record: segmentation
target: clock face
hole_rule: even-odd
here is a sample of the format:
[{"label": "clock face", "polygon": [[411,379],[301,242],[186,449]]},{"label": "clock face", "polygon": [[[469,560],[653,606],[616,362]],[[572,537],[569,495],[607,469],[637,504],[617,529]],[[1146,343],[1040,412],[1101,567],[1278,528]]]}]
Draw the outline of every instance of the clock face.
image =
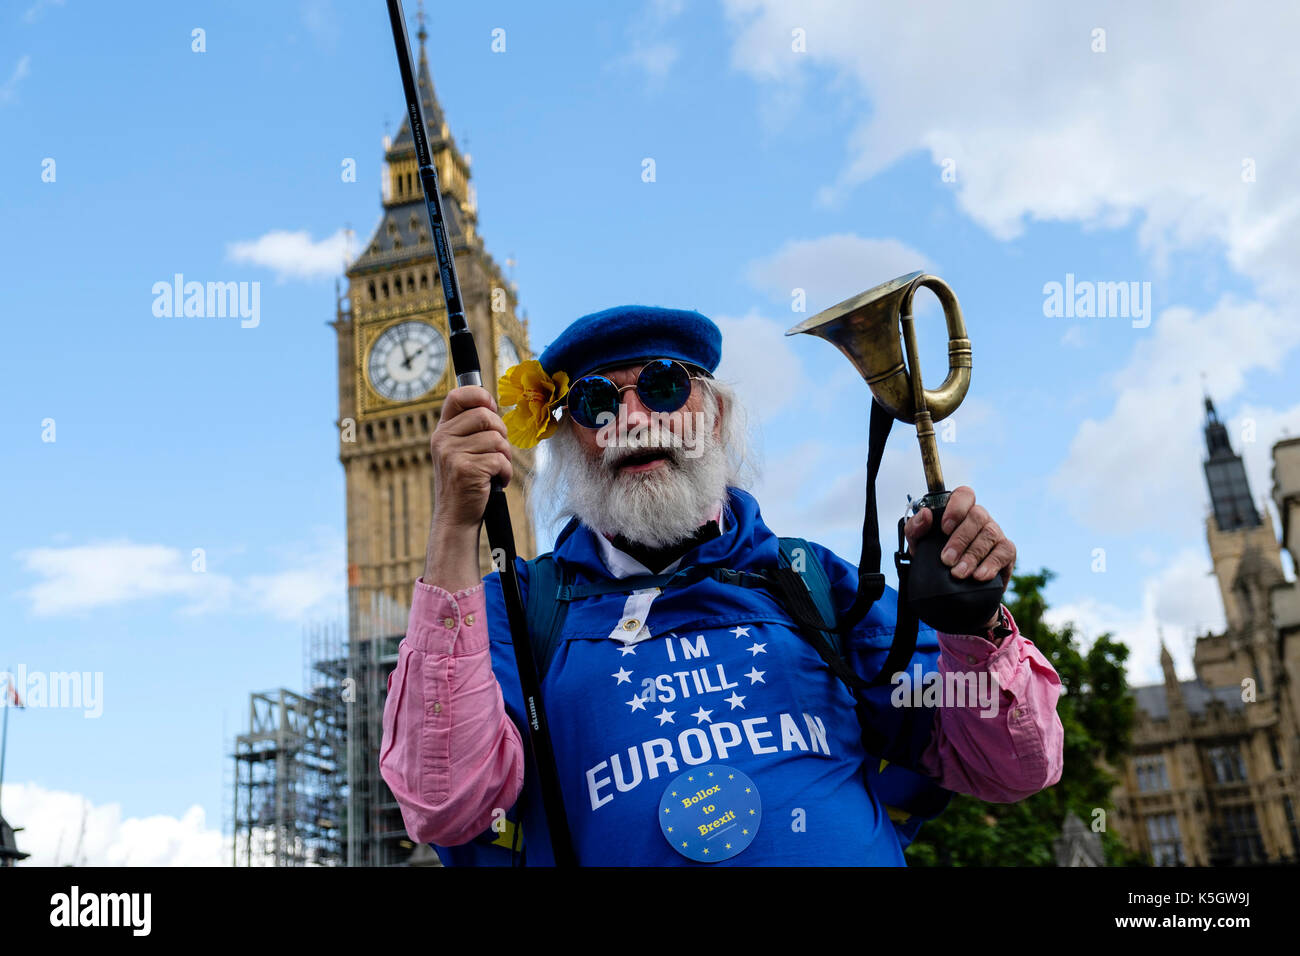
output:
[{"label": "clock face", "polygon": [[520,355],[517,348],[508,336],[504,335],[499,336],[497,357],[498,375],[502,375],[509,369],[520,362]]},{"label": "clock face", "polygon": [[407,401],[416,399],[430,391],[442,378],[447,362],[447,346],[441,333],[432,326],[420,321],[408,321],[389,327],[375,341],[371,347],[367,364],[368,378],[374,390],[390,401]]}]

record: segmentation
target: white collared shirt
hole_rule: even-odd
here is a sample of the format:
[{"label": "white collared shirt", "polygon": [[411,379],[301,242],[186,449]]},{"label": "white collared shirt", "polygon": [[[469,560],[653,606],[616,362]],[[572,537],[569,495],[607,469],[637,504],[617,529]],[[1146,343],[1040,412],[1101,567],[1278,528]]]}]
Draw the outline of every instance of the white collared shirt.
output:
[{"label": "white collared shirt", "polygon": [[[626,645],[635,644],[652,636],[646,624],[652,601],[662,592],[659,587],[636,590],[628,595],[621,619],[608,636],[612,639]],[[604,564],[614,578],[620,579],[636,575],[646,575],[655,573],[638,560],[614,546],[604,535],[596,534],[596,538]],[[715,507],[714,515],[709,519],[718,521],[720,534],[724,531],[723,520],[724,509],[721,502]],[[676,571],[681,565],[681,557],[657,573],[665,574]]]}]

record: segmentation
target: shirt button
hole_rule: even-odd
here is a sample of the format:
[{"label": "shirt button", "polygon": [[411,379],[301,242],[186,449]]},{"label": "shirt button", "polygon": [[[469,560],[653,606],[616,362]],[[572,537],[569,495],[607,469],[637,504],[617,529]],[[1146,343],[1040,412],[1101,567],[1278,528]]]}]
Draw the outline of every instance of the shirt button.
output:
[{"label": "shirt button", "polygon": [[1023,716],[1024,714],[1023,708],[1017,708],[1014,715],[1018,718]]},{"label": "shirt button", "polygon": [[473,614],[471,614],[466,617],[465,622],[467,626],[473,626],[475,618]]},{"label": "shirt button", "polygon": [[454,627],[455,622],[453,617],[449,616],[443,619],[444,626],[450,629]]},{"label": "shirt button", "polygon": [[977,663],[977,660],[974,655],[966,655],[967,663],[973,665]]},{"label": "shirt button", "polygon": [[440,713],[442,708],[439,701],[434,701],[434,707],[435,713]]},{"label": "shirt button", "polygon": [[640,622],[636,619],[628,619],[623,622],[623,628],[628,631],[634,631],[640,628]]}]

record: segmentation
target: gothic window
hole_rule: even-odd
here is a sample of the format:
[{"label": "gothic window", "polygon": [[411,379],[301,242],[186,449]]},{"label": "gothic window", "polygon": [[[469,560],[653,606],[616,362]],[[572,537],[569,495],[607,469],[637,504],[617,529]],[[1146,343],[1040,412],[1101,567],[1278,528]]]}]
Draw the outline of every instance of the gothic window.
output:
[{"label": "gothic window", "polygon": [[408,500],[408,487],[405,475],[402,479],[402,519],[404,552],[404,556],[409,556],[411,552],[410,545],[410,524]]},{"label": "gothic window", "polygon": [[1240,865],[1262,862],[1265,858],[1255,811],[1252,806],[1226,807],[1223,811],[1223,827],[1219,834],[1220,844],[1231,858],[1233,864]]},{"label": "gothic window", "polygon": [[408,293],[415,293],[415,283],[414,278],[412,274],[408,273],[406,281],[407,281],[407,289]]},{"label": "gothic window", "polygon": [[1206,752],[1211,763],[1216,782],[1222,784],[1246,781],[1247,775],[1240,749],[1236,744],[1212,747]]},{"label": "gothic window", "polygon": [[1164,757],[1160,755],[1141,757],[1135,759],[1135,766],[1139,792],[1152,792],[1165,791],[1169,789],[1169,784]]},{"label": "gothic window", "polygon": [[368,292],[370,301],[375,301],[377,296],[376,293],[376,284],[372,279],[368,284]]},{"label": "gothic window", "polygon": [[1152,849],[1153,862],[1155,866],[1176,866],[1185,864],[1177,817],[1174,813],[1146,816],[1146,826]]},{"label": "gothic window", "polygon": [[1297,825],[1297,819],[1293,802],[1289,796],[1283,796],[1284,809],[1292,846],[1292,860],[1300,859],[1300,829]]},{"label": "gothic window", "polygon": [[397,556],[396,551],[396,513],[395,490],[393,481],[390,479],[388,486],[389,519],[390,541],[390,559],[395,560]]},{"label": "gothic window", "polygon": [[421,290],[428,290],[428,276],[427,272],[421,272],[420,277],[419,284]]},{"label": "gothic window", "polygon": [[386,278],[382,283],[381,290],[382,288],[382,294],[385,299],[389,298],[389,284]]},{"label": "gothic window", "polygon": [[1283,758],[1279,746],[1276,734],[1270,734],[1269,738],[1269,742],[1271,754],[1276,772],[1284,770]]}]

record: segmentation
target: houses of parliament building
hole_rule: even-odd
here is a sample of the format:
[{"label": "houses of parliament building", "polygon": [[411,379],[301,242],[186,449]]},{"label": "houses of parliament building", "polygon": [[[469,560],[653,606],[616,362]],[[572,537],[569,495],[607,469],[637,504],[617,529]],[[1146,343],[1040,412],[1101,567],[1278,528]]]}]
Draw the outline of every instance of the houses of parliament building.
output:
[{"label": "houses of parliament building", "polygon": [[1300,862],[1300,654],[1300,588],[1285,579],[1280,550],[1288,550],[1294,567],[1300,568],[1300,438],[1287,438],[1273,445],[1272,497],[1281,519],[1281,544],[1268,509],[1257,509],[1243,464],[1208,397],[1204,430],[1207,452],[1204,468],[1212,506],[1206,522],[1208,545],[1226,622],[1225,632],[1198,637],[1194,653],[1194,680],[1178,680],[1169,651],[1162,646],[1163,684],[1134,688],[1136,715],[1131,750],[1114,794],[1119,835],[1158,866],[1218,866]]}]

